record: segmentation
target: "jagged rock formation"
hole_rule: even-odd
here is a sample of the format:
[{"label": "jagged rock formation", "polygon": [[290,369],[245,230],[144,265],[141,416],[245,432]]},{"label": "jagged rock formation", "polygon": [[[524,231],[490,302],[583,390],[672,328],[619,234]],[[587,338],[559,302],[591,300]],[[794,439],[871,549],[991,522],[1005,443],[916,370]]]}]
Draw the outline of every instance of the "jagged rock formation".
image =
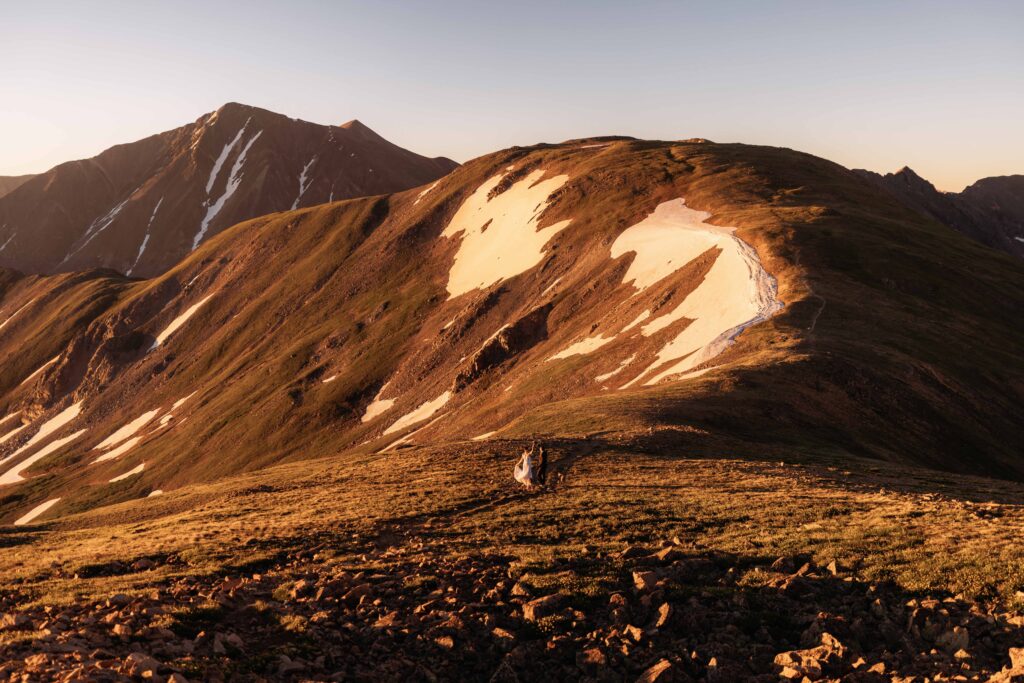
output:
[{"label": "jagged rock formation", "polygon": [[1024,175],[987,178],[980,180],[960,193],[939,192],[932,184],[918,175],[911,168],[905,167],[896,172],[883,175],[860,169],[856,172],[890,192],[905,206],[934,219],[988,246],[1024,258]]}]

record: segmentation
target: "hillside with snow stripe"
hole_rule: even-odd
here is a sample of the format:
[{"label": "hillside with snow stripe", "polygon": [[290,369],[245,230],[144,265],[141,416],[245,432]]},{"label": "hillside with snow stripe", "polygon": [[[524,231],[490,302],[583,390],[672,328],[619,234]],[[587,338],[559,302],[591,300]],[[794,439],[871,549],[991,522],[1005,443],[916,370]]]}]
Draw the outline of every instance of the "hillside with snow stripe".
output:
[{"label": "hillside with snow stripe", "polygon": [[[1012,447],[1021,383],[1013,368],[1019,332],[1006,324],[1020,296],[1009,287],[1020,266],[932,223],[901,212],[888,196],[839,166],[788,150],[697,142],[665,143],[619,140],[514,148],[476,159],[443,178],[403,192],[287,211],[246,221],[211,237],[162,276],[135,281],[103,271],[42,277],[7,274],[0,282],[0,356],[12,363],[0,371],[0,444],[0,521],[15,521],[57,497],[37,521],[301,459],[383,453],[396,458],[426,443],[491,443],[498,439],[620,438],[638,446],[764,454],[766,442],[799,451],[820,443],[840,453],[856,442],[858,455],[973,473],[1024,478]],[[259,129],[243,118],[214,151],[224,161],[201,178],[200,192],[215,202],[228,186],[237,156]],[[313,186],[323,158],[306,155],[291,181],[289,203]],[[944,341],[961,329],[986,329],[988,334],[955,351]],[[939,257],[952,249],[963,256],[959,266]],[[894,215],[899,217],[899,249],[892,248]]]},{"label": "hillside with snow stripe", "polygon": [[28,273],[70,272],[91,268],[109,268],[137,277],[151,277],[167,270],[210,237],[238,222],[266,214],[349,198],[398,191],[432,182],[457,166],[445,158],[429,159],[395,146],[356,120],[338,127],[313,124],[257,108],[231,103],[203,116],[194,123],[132,143],[116,146],[91,159],[69,162],[18,184],[0,197],[0,265]]}]

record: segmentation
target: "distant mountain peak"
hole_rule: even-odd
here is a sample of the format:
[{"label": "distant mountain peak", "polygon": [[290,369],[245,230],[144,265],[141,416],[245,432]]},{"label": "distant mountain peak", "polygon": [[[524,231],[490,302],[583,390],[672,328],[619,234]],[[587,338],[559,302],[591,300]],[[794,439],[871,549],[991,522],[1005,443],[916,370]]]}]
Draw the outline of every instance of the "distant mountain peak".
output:
[{"label": "distant mountain peak", "polygon": [[367,140],[378,141],[383,141],[386,139],[357,119],[353,119],[339,126],[339,127]]},{"label": "distant mountain peak", "polygon": [[[74,173],[58,167],[0,196],[0,266],[32,273],[48,273],[108,266],[127,274],[149,276],[163,272],[208,238],[239,222],[262,215],[362,196],[407,190],[436,180],[458,166],[449,160],[426,158],[394,145],[355,119],[342,127],[317,124],[238,102],[228,102],[184,126],[106,150],[96,157],[76,164]],[[37,206],[62,208],[38,215]],[[0,179],[0,190],[17,182]]]},{"label": "distant mountain peak", "polygon": [[241,112],[249,113],[262,112],[277,114],[269,110],[246,104],[232,101],[224,104],[215,111],[218,113]]},{"label": "distant mountain peak", "polygon": [[922,192],[939,192],[933,184],[918,174],[908,166],[903,166],[896,172],[888,175],[904,183],[915,190]]},{"label": "distant mountain peak", "polygon": [[1024,258],[1024,240],[1019,239],[1024,229],[1024,176],[993,177],[980,179],[960,193],[941,191],[907,165],[886,175],[855,168],[854,172],[889,191],[899,201],[910,209],[928,216],[986,245]]}]

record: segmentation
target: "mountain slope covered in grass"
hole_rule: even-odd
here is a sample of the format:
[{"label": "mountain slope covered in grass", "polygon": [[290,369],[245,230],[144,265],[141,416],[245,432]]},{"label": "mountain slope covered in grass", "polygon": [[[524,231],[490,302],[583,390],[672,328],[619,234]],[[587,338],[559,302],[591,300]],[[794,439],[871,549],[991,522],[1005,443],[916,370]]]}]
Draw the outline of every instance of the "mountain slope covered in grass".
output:
[{"label": "mountain slope covered in grass", "polygon": [[[1020,264],[909,210],[857,175],[830,162],[787,150],[739,145],[606,139],[511,149],[476,159],[438,182],[402,193],[340,202],[253,219],[213,237],[167,274],[139,283],[104,274],[105,311],[87,315],[49,347],[26,346],[21,312],[0,333],[0,351],[20,361],[7,375],[0,413],[11,416],[0,431],[18,431],[0,445],[0,513],[8,522],[59,498],[39,514],[41,520],[290,461],[345,453],[401,452],[419,444],[521,438],[615,438],[643,448],[767,458],[859,457],[970,474],[1020,479],[1021,393]],[[14,281],[0,303],[0,315],[11,316],[35,295],[29,281]]]}]

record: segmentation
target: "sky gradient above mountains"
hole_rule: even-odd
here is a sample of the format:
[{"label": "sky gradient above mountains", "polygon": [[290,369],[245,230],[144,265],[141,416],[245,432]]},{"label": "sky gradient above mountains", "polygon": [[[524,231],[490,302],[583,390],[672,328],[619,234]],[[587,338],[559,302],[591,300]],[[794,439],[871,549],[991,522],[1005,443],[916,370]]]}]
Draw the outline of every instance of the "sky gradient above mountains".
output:
[{"label": "sky gradient above mountains", "polygon": [[0,28],[0,148],[4,152],[0,176],[43,171],[68,159],[90,157],[113,144],[175,127],[232,99],[335,125],[357,116],[397,145],[462,161],[505,146],[612,133],[667,140],[701,136],[716,140],[782,145],[821,155],[848,166],[889,172],[908,164],[943,190],[957,191],[980,177],[1018,173],[1024,134],[1016,119],[1024,105],[1024,45],[1017,34],[1024,20],[1024,9],[1011,2],[864,4],[846,7],[808,3],[632,3],[524,3],[494,8],[463,2],[402,6],[395,3],[253,2],[244,11],[187,0],[172,8],[154,2],[81,4],[58,2],[10,7]]}]

